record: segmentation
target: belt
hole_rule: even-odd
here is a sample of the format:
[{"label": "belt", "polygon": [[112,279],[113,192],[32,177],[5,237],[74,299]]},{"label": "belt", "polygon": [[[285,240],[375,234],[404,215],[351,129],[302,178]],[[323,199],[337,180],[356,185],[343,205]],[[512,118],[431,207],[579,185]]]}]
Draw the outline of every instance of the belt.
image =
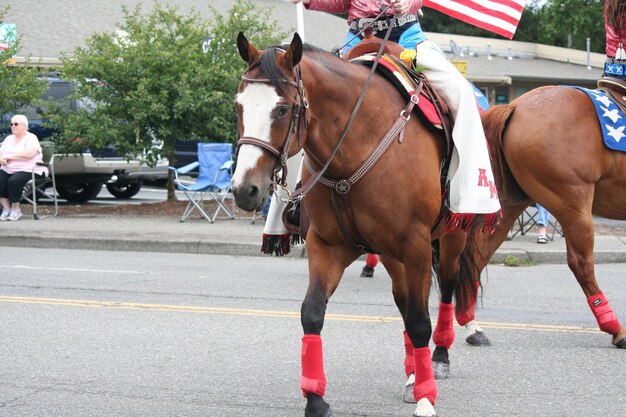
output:
[{"label": "belt", "polygon": [[377,20],[373,18],[364,18],[355,20],[349,23],[350,30],[357,32],[369,25],[372,29],[374,33],[388,29],[390,25],[397,28],[406,24],[406,23],[418,21],[417,15],[413,14],[410,15],[405,15],[393,18],[385,18]]}]

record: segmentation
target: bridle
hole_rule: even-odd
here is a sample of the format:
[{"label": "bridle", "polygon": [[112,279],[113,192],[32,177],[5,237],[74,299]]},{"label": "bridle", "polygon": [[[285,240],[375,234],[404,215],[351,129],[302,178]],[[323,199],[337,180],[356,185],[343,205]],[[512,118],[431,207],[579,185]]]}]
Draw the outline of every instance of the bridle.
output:
[{"label": "bridle", "polygon": [[[300,123],[304,123],[305,130],[308,129],[308,122],[306,118],[306,110],[309,105],[305,95],[302,82],[300,65],[297,65],[294,69],[295,80],[283,79],[277,80],[282,84],[296,88],[297,92],[294,104],[290,107],[291,111],[291,116],[289,125],[283,145],[279,148],[274,146],[270,143],[254,137],[246,136],[239,138],[237,147],[246,144],[257,146],[270,152],[277,160],[276,164],[273,171],[273,176],[275,180],[275,185],[287,189],[287,160],[289,157],[289,150],[294,137],[297,133],[297,143],[301,147],[300,135],[301,137]],[[241,78],[242,80],[251,83],[257,83],[272,84],[271,80],[267,78],[253,78],[248,76],[246,71]],[[283,174],[279,177],[279,171]]]},{"label": "bridle", "polygon": [[[282,78],[278,82],[297,89],[296,103],[292,105],[292,111],[290,124],[285,141],[280,149],[260,139],[251,137],[241,137],[238,141],[238,147],[242,144],[249,144],[258,146],[268,151],[278,159],[274,169],[275,187],[278,185],[285,191],[288,198],[287,202],[294,202],[301,201],[309,190],[322,178],[347,135],[363,100],[371,79],[377,67],[390,35],[393,26],[389,25],[382,43],[378,51],[365,84],[340,137],[325,163],[320,170],[310,176],[307,181],[291,193],[286,182],[287,174],[287,162],[289,150],[294,134],[298,133],[298,142],[300,146],[300,136],[299,123],[304,121],[305,129],[309,129],[305,113],[308,106],[308,102],[305,97],[299,64],[294,67],[294,73],[295,81]],[[247,72],[242,75],[242,80],[247,82],[273,84],[270,79],[247,77]],[[278,173],[282,168],[282,175],[280,178]],[[283,48],[275,48],[284,52],[286,52]]]}]

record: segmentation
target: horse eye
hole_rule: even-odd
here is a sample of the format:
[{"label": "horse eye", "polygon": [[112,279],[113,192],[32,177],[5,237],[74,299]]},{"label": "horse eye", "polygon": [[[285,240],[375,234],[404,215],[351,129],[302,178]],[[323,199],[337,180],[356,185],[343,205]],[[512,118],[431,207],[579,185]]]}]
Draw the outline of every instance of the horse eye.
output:
[{"label": "horse eye", "polygon": [[277,118],[284,118],[288,115],[289,111],[289,106],[283,105],[277,108],[276,114]]}]

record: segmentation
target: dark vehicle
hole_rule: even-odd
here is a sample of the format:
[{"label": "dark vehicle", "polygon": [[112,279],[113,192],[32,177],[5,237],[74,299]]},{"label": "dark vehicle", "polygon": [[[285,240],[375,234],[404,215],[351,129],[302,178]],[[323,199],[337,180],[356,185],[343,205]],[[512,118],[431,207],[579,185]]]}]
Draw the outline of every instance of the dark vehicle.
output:
[{"label": "dark vehicle", "polygon": [[[167,160],[161,159],[154,168],[148,167],[139,159],[133,159],[129,160],[116,154],[112,148],[96,154],[92,154],[88,149],[80,153],[66,155],[56,154],[55,159],[55,176],[59,197],[73,203],[83,203],[96,198],[104,184],[111,194],[117,198],[124,199],[130,198],[138,193],[142,186],[145,179],[166,181],[168,172],[168,165]],[[42,109],[29,107],[18,112],[27,115],[29,122],[29,130],[36,135],[40,141],[47,138],[53,133],[50,129],[45,127],[45,121],[41,119]],[[68,96],[71,88],[70,83],[55,77],[48,77],[49,88],[43,97],[47,100],[62,100]],[[0,142],[10,133],[7,121],[0,128]],[[71,108],[76,108],[80,103],[72,103]],[[7,115],[3,118],[9,120],[11,116]]]}]

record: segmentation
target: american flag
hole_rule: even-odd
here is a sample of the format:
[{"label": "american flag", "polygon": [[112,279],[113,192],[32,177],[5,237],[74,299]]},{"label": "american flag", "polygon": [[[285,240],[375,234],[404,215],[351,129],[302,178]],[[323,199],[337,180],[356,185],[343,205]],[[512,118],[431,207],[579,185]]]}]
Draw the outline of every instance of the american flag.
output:
[{"label": "american flag", "polygon": [[481,28],[498,34],[510,39],[512,38],[514,34],[522,14],[525,4],[525,0],[424,0],[424,6],[437,10],[452,17]]}]

